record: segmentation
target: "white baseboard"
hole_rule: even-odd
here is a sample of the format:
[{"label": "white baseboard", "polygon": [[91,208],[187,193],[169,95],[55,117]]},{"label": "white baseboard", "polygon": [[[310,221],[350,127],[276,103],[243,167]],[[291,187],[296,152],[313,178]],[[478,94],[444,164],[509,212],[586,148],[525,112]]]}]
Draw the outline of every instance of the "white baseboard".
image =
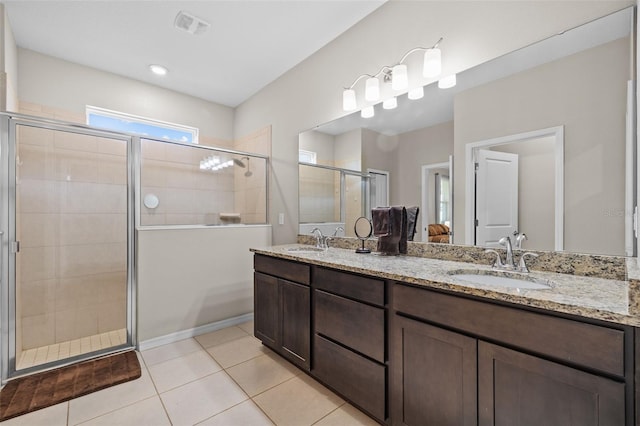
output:
[{"label": "white baseboard", "polygon": [[142,351],[189,338],[221,329],[253,320],[254,316],[253,313],[248,313],[239,316],[192,328],[139,342],[137,349]]}]

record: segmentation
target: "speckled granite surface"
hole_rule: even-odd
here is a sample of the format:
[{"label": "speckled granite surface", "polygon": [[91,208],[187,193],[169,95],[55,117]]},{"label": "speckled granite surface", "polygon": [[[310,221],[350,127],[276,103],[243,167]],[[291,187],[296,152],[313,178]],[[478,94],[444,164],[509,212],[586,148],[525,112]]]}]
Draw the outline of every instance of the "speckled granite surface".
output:
[{"label": "speckled granite surface", "polygon": [[[601,278],[599,277],[540,271],[532,271],[527,278],[549,283],[551,288],[545,289],[524,289],[474,284],[453,276],[452,272],[471,272],[477,274],[490,274],[492,270],[487,260],[485,264],[466,262],[466,255],[456,261],[411,256],[383,256],[375,254],[356,254],[352,247],[345,249],[333,247],[323,252],[312,252],[290,251],[291,248],[301,247],[297,244],[251,249],[256,253],[287,259],[302,261],[317,265],[424,286],[429,288],[440,289],[497,300],[628,325],[640,326],[640,267],[634,258],[629,266],[630,280]],[[622,258],[623,266],[628,260]]]},{"label": "speckled granite surface", "polygon": [[[626,268],[627,258],[615,256],[577,254],[564,252],[552,252],[521,250],[513,250],[517,253],[532,252],[538,254],[538,258],[527,258],[527,264],[530,270],[559,273],[619,280],[626,280]],[[408,242],[408,255],[441,260],[458,261],[484,265],[488,265],[493,262],[494,256],[485,252],[485,248],[448,244],[437,244],[417,242]],[[329,243],[333,247],[352,249],[360,245],[360,239],[345,237],[339,237],[334,239]],[[315,240],[314,236],[299,235],[298,240],[299,244],[315,245]],[[375,240],[369,239],[365,245],[373,251],[377,248]],[[502,253],[504,259],[504,250],[496,250]]]}]

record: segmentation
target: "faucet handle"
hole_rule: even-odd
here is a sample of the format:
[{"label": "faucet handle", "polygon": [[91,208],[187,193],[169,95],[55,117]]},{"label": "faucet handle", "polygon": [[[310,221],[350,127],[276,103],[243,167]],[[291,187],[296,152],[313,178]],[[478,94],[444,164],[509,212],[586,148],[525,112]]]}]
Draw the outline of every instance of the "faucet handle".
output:
[{"label": "faucet handle", "polygon": [[526,273],[530,272],[526,264],[525,259],[527,256],[534,257],[538,257],[539,255],[535,253],[529,252],[525,252],[527,253],[522,254],[520,258],[518,268],[517,267],[518,272],[522,272]]},{"label": "faucet handle", "polygon": [[496,250],[491,249],[487,249],[486,248],[485,253],[492,253],[496,255],[496,258],[492,266],[495,268],[502,268],[505,266],[500,255]]},{"label": "faucet handle", "polygon": [[330,240],[331,241],[335,239],[329,236],[325,236],[324,239],[324,243],[322,249],[323,247],[326,251],[330,246],[329,245]]}]

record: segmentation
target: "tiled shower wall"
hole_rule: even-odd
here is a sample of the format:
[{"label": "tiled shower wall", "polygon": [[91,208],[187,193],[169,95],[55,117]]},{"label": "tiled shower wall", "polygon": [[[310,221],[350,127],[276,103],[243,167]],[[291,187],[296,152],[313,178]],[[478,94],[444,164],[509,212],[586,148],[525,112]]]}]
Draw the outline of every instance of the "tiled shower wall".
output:
[{"label": "tiled shower wall", "polygon": [[[263,224],[267,222],[266,207],[266,178],[265,174],[266,160],[259,158],[241,159],[246,168],[235,166],[215,172],[199,170],[200,160],[213,155],[219,156],[223,161],[233,157],[220,152],[191,147],[180,146],[151,141],[142,141],[141,195],[153,194],[159,198],[159,205],[155,208],[141,207],[141,225],[214,225],[227,224],[220,216],[221,213],[239,213],[241,224]],[[200,145],[204,145],[227,148],[248,152],[269,155],[271,150],[271,132],[269,126],[235,142],[228,142],[200,137]],[[251,171],[251,176],[245,176],[246,171]],[[241,156],[232,156],[240,160]]]}]

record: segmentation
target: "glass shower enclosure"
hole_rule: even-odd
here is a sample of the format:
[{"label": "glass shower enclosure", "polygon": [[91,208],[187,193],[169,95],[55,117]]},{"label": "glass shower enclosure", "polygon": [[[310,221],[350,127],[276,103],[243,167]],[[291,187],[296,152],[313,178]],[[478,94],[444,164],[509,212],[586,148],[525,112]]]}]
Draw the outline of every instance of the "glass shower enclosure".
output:
[{"label": "glass shower enclosure", "polygon": [[2,114],[0,118],[2,137],[0,152],[2,179],[2,208],[0,212],[1,242],[2,320],[2,380],[134,347],[136,341],[134,321],[134,185],[135,174],[133,167],[135,155],[132,136],[98,130],[82,126],[18,115]]}]

